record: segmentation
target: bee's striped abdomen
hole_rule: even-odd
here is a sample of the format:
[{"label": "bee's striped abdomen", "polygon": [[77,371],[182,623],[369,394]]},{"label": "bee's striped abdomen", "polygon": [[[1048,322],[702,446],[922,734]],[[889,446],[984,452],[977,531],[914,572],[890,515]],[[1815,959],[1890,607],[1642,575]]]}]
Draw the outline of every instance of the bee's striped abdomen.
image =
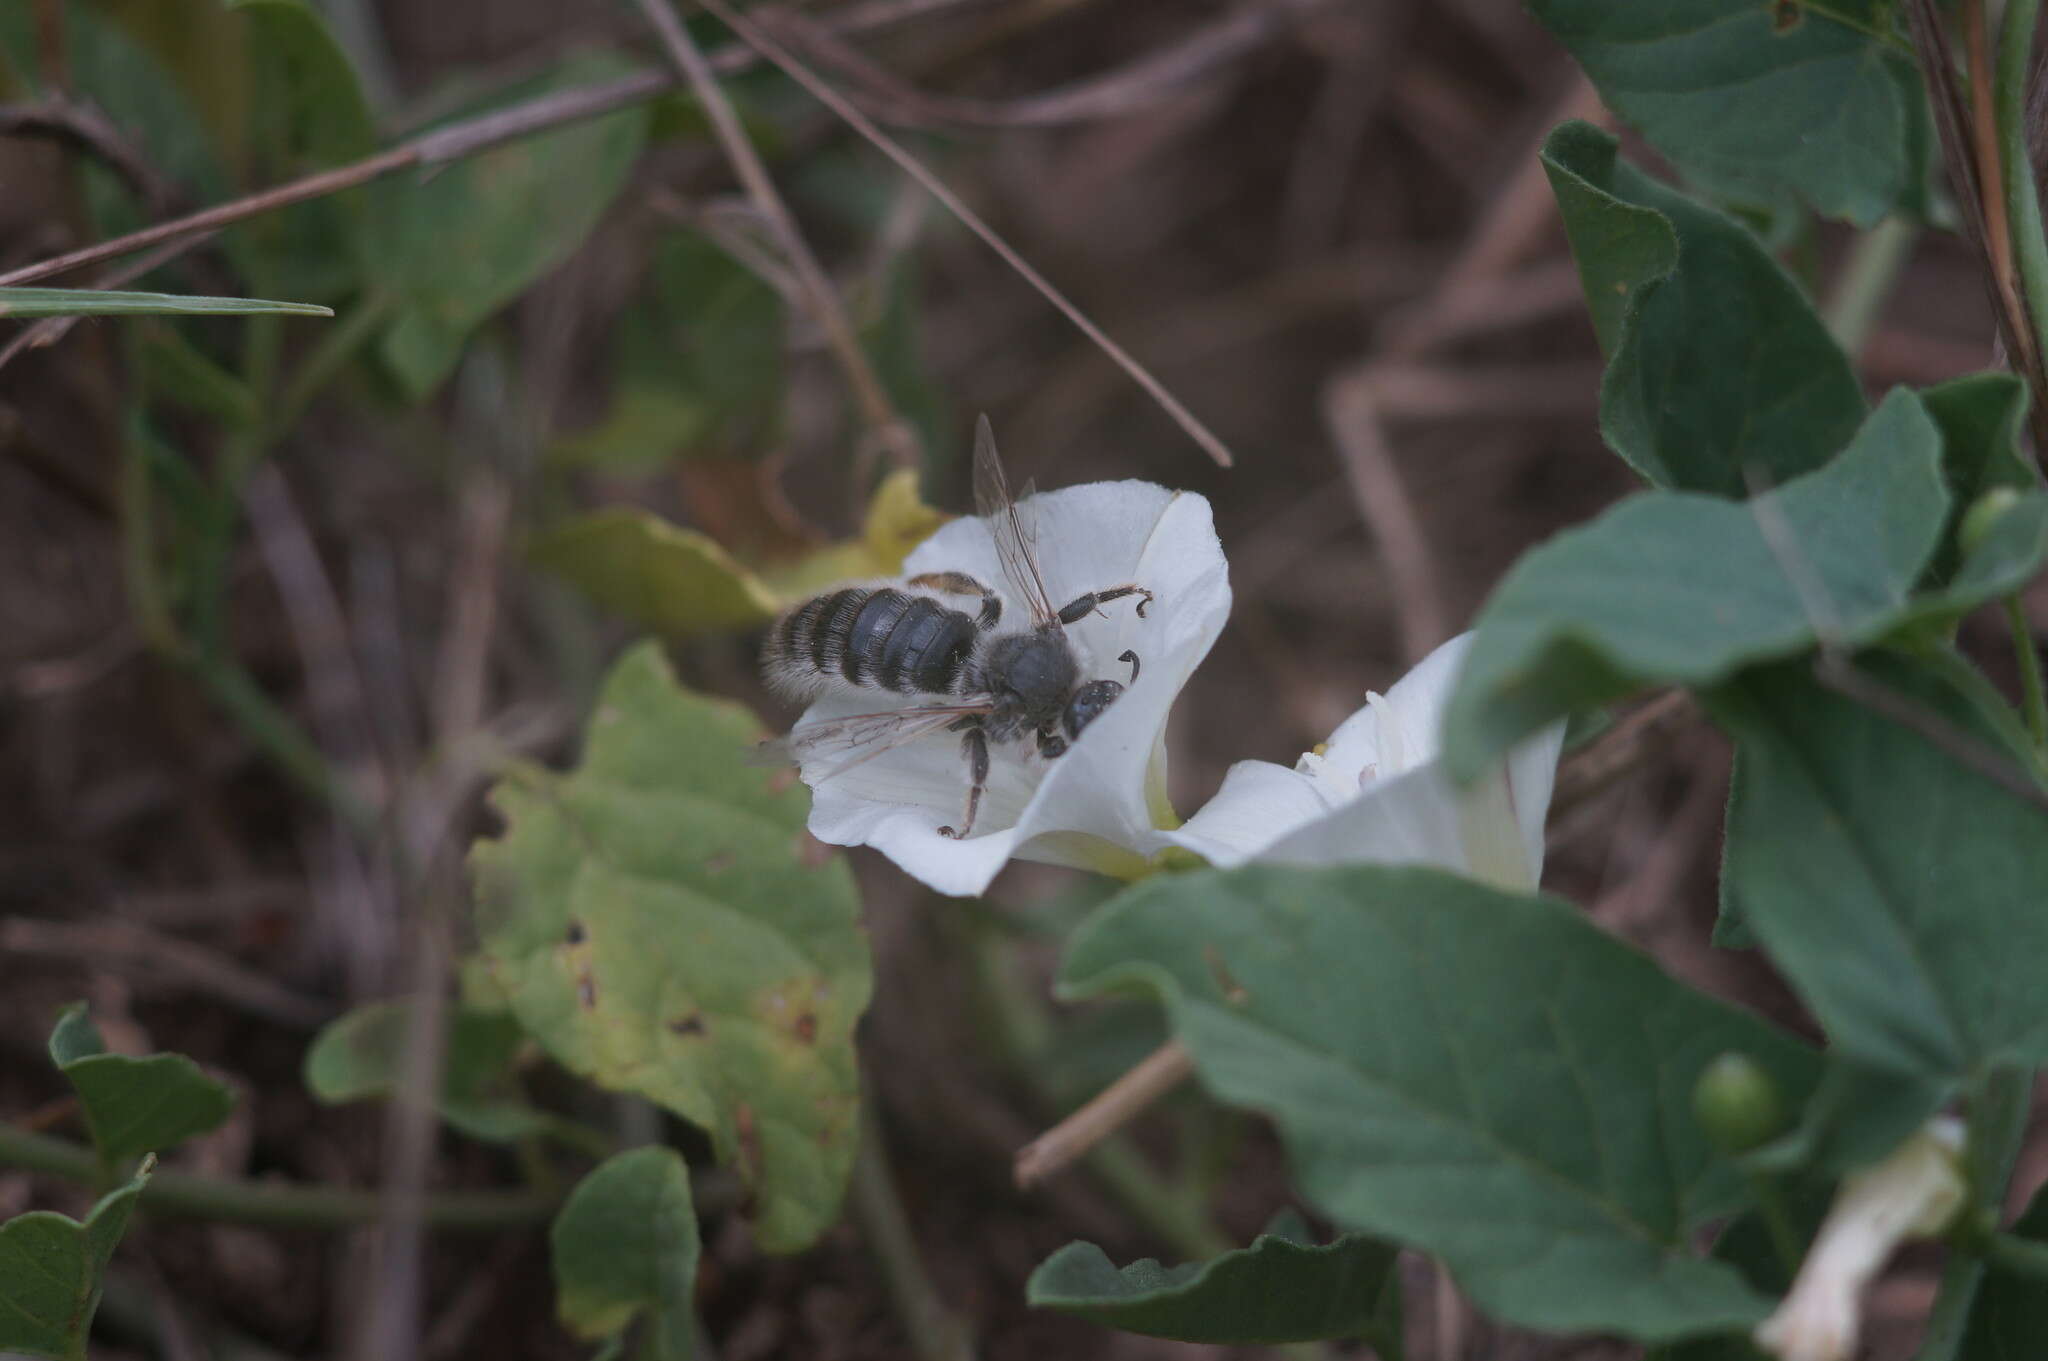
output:
[{"label": "bee's striped abdomen", "polygon": [[953,693],[978,633],[974,621],[964,613],[946,608],[925,597],[917,596],[893,623],[878,647],[863,654],[875,661],[873,683],[904,693]]},{"label": "bee's striped abdomen", "polygon": [[772,687],[794,699],[810,699],[823,691],[832,677],[839,675],[846,640],[855,617],[874,592],[863,588],[850,588],[813,597],[782,616],[772,628],[764,652],[764,675]]},{"label": "bee's striped abdomen", "polygon": [[823,691],[834,677],[854,685],[906,693],[955,694],[979,631],[972,616],[948,608],[927,597],[887,587],[877,589],[848,588],[815,597],[786,614],[772,629],[764,661],[770,683],[793,698],[809,698]]}]

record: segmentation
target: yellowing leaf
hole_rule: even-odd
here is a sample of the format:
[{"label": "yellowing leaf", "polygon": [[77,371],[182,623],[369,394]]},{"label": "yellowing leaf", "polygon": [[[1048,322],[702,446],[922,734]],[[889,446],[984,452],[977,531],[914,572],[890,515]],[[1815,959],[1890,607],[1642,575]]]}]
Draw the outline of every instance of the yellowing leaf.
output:
[{"label": "yellowing leaf", "polygon": [[871,501],[862,537],[877,566],[880,576],[898,573],[906,556],[951,517],[922,501],[916,472],[901,468],[886,476]]},{"label": "yellowing leaf", "polygon": [[752,1189],[759,1241],[769,1251],[794,1251],[814,1240],[835,1219],[855,1150],[859,1090],[852,1031],[872,991],[871,966],[852,876],[839,856],[807,837],[807,794],[786,775],[747,764],[761,726],[742,706],[689,693],[676,684],[656,644],[630,651],[612,670],[588,727],[583,764],[569,775],[527,767],[500,781],[491,794],[508,830],[473,847],[479,957],[523,1027],[561,1064],[602,1086],[643,1095],[707,1130],[720,1160],[732,1162]]},{"label": "yellowing leaf", "polygon": [[533,561],[569,581],[601,607],[654,632],[673,637],[755,627],[835,582],[897,575],[907,554],[949,517],[921,502],[914,472],[902,469],[886,476],[870,502],[862,536],[823,546],[800,558],[756,569],[742,562],[709,536],[674,525],[639,508],[613,507],[580,516],[537,538],[528,549]]},{"label": "yellowing leaf", "polygon": [[567,579],[600,606],[655,632],[676,636],[757,626],[773,617],[781,607],[780,599],[755,575],[712,539],[694,530],[679,528],[642,509],[619,507],[583,515],[536,539],[529,549],[532,560]]}]

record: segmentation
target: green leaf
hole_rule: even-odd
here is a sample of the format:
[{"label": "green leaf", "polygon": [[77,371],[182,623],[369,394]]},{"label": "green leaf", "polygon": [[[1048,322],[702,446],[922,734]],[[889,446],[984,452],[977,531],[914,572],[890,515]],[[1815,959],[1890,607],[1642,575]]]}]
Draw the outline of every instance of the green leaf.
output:
[{"label": "green leaf", "polygon": [[1126,1331],[1181,1341],[1226,1344],[1263,1344],[1345,1338],[1369,1338],[1383,1361],[1398,1361],[1401,1353],[1400,1285],[1394,1248],[1359,1235],[1346,1235],[1327,1245],[1315,1246],[1297,1215],[1280,1217],[1248,1247],[1231,1251],[1204,1263],[1167,1268],[1148,1258],[1119,1269],[1097,1245],[1074,1241],[1052,1255],[1034,1271],[1026,1286],[1027,1303]]},{"label": "green leaf", "polygon": [[230,1087],[207,1076],[192,1060],[180,1054],[158,1053],[140,1059],[106,1052],[82,1001],[64,1010],[49,1041],[50,1056],[76,1090],[87,1126],[103,1163],[111,1166],[143,1153],[164,1153],[187,1139],[217,1128],[234,1108],[235,1096]]},{"label": "green leaf", "polygon": [[1311,870],[1263,866],[1155,878],[1127,890],[1076,935],[1060,974],[1068,994],[1138,986],[1161,996],[1207,1087],[1225,1102],[1266,1112],[1278,1124],[1302,1190],[1338,1223],[1438,1254],[1481,1308],[1508,1322],[1553,1331],[1612,1331],[1651,1341],[1749,1325],[1769,1307],[1731,1268],[1692,1255],[1693,1229],[1742,1208],[1747,1194],[1733,1167],[1713,1151],[1691,1117],[1692,1087],[1705,1064],[1730,1049],[1751,1055],[1794,1104],[1803,1104],[1819,1068],[1812,1053],[1756,1019],[1682,986],[1559,901],[1511,895],[1438,870],[1361,865]]},{"label": "green leaf", "polygon": [[655,644],[642,644],[613,667],[588,727],[583,764],[571,775],[524,768],[498,783],[491,796],[508,829],[473,848],[480,963],[528,1032],[565,1066],[607,1088],[641,1094],[708,1130],[721,1161],[733,1161],[754,1192],[759,1241],[770,1251],[792,1251],[813,1241],[835,1218],[855,1151],[858,1089],[853,1030],[872,990],[871,964],[852,877],[841,858],[807,837],[807,793],[787,777],[746,763],[762,728],[742,707],[679,689]]},{"label": "green leaf", "polygon": [[222,422],[238,430],[253,430],[260,419],[260,404],[248,384],[216,363],[171,323],[146,324],[137,346],[138,360],[152,399],[166,401]]},{"label": "green leaf", "polygon": [[[1994,1262],[1981,1282],[1971,1308],[1964,1337],[1954,1361],[2030,1361],[2039,1354],[2043,1337],[2048,1337],[2048,1279],[2022,1273]],[[2048,1187],[2036,1193],[2029,1205],[2008,1231],[2017,1238],[2048,1245]]]},{"label": "green leaf", "polygon": [[1667,279],[1680,266],[1681,240],[1670,218],[1655,208],[1630,202],[1607,187],[1619,179],[1637,196],[1648,196],[1647,182],[1616,157],[1616,144],[1585,124],[1567,123],[1547,138],[1541,160],[1565,225],[1601,351],[1611,359],[1626,337],[1629,318],[1643,300],[1637,293]]},{"label": "green leaf", "polygon": [[571,1332],[588,1341],[616,1336],[641,1314],[646,1316],[638,1356],[650,1361],[683,1361],[692,1355],[694,1330],[692,1303],[700,1246],[687,1167],[679,1155],[666,1147],[645,1147],[618,1154],[597,1167],[578,1184],[555,1219],[549,1235],[557,1293],[557,1316]]},{"label": "green leaf", "polygon": [[[396,176],[374,185],[363,261],[374,287],[399,299],[393,322],[383,339],[381,355],[415,400],[433,391],[450,373],[471,331],[577,249],[624,186],[644,141],[648,115],[643,108],[627,108],[452,162],[424,181]],[[631,69],[618,60],[593,54],[568,61],[551,77],[503,92],[498,103],[510,104],[560,88],[619,76]]]},{"label": "green leaf", "polygon": [[1839,1053],[1830,1053],[1820,1080],[1795,1129],[1741,1159],[1745,1167],[1774,1176],[1801,1170],[1836,1176],[1878,1163],[1918,1130],[1954,1093],[1954,1085],[1864,1064]]},{"label": "green leaf", "polygon": [[[436,1108],[448,1124],[477,1139],[508,1143],[539,1134],[565,1135],[574,1143],[587,1146],[592,1140],[578,1128],[528,1104],[510,1085],[507,1073],[523,1037],[517,1020],[506,1013],[454,1008],[445,1031],[441,1095]],[[324,1026],[306,1053],[303,1075],[309,1091],[322,1103],[333,1104],[388,1097],[400,1078],[411,1016],[408,1002],[384,1001],[361,1006]]]},{"label": "green leaf", "polygon": [[1618,159],[1615,139],[1585,123],[1567,123],[1550,134],[1542,153],[1609,363],[1600,398],[1603,435],[1615,452],[1655,485],[1742,497],[1750,474],[1776,484],[1818,468],[1848,439],[1867,409],[1852,368],[1798,287],[1751,233],[1731,220],[1648,178]]},{"label": "green leaf", "polygon": [[153,1168],[153,1160],[146,1160],[130,1180],[97,1201],[83,1223],[51,1211],[31,1211],[0,1224],[0,1352],[70,1361],[85,1361],[87,1340],[103,1287],[105,1270]]},{"label": "green leaf", "polygon": [[[63,6],[70,87],[88,94],[148,163],[195,204],[215,203],[230,196],[230,183],[215,152],[214,141],[188,95],[151,50],[99,6],[76,4]],[[101,238],[142,227],[151,217],[122,180],[92,158],[80,161],[89,212]],[[0,49],[4,49],[17,89],[36,88],[40,70],[34,5],[0,4]],[[129,7],[121,19],[141,23],[156,9],[188,31],[206,29],[205,17],[188,12],[172,14],[169,6]],[[62,96],[60,91],[40,90],[42,97]]]},{"label": "green leaf", "polygon": [[377,148],[376,127],[354,70],[321,14],[303,0],[224,0],[228,8],[240,14],[249,48],[252,100],[247,122],[258,153],[252,175],[260,181],[276,182],[367,156]]},{"label": "green leaf", "polygon": [[1934,622],[1946,625],[1989,601],[2017,591],[2031,581],[2048,557],[2048,492],[2032,489],[2023,493],[1995,519],[1981,543],[1964,558],[1945,586],[1917,597],[1909,611],[1899,621],[1900,625]]},{"label": "green leaf", "polygon": [[271,314],[333,316],[331,308],[312,304],[245,298],[193,296],[143,292],[30,287],[0,287],[0,319],[24,319],[59,316],[189,314]]},{"label": "green leaf", "polygon": [[[2039,481],[2021,445],[2028,399],[2024,383],[2012,374],[1979,372],[1924,389],[1921,397],[1943,434],[1943,473],[1953,497],[1951,536],[1964,514],[1986,493],[2001,487],[2024,493],[2036,489]],[[1945,542],[1929,572],[1936,582],[1948,581],[1957,570],[1961,553],[1953,542]]]},{"label": "green leaf", "polygon": [[601,607],[650,631],[676,637],[753,627],[769,621],[784,606],[781,599],[719,544],[698,531],[680,528],[643,509],[620,506],[580,515],[531,541],[529,559],[569,581]]},{"label": "green leaf", "polygon": [[1928,168],[1930,131],[1924,97],[1908,46],[1894,32],[1891,6],[1882,0],[1794,0],[1780,6],[1753,0],[1530,0],[1531,11],[1571,51],[1608,104],[1677,164],[1734,196],[1760,203],[1794,193],[1823,213],[1867,226],[1894,211],[1921,211]]},{"label": "green leaf", "polygon": [[620,319],[616,364],[624,382],[659,389],[698,408],[702,425],[696,439],[726,453],[759,452],[779,427],[788,325],[782,298],[775,289],[709,237],[693,231],[678,231],[665,238],[656,250],[634,305]]},{"label": "green leaf", "polygon": [[881,296],[873,322],[863,330],[862,340],[894,408],[913,426],[926,450],[946,447],[947,432],[957,428],[945,385],[937,380],[926,341],[927,320],[934,310],[926,300],[918,254],[907,250],[891,261],[875,282]]},{"label": "green leaf", "polygon": [[[1984,1065],[2009,1059],[2048,1062],[2048,992],[2040,987],[2038,961],[2048,955],[2048,921],[2039,890],[2048,880],[2048,815],[1942,752],[1930,739],[1819,685],[1804,667],[1790,666],[1747,674],[1708,696],[1709,711],[1740,742],[1739,787],[1731,806],[1724,873],[1738,913],[1826,1029],[1835,1048],[1855,1059],[1939,1084],[1952,1083]],[[1859,664],[1869,678],[1933,719],[1996,751],[1999,739],[1965,700],[1908,661],[1873,655]]]},{"label": "green leaf", "polygon": [[607,414],[595,425],[558,439],[548,450],[548,461],[558,467],[632,476],[655,473],[696,446],[713,421],[700,399],[672,391],[667,385],[633,382],[621,385]]},{"label": "green leaf", "polygon": [[[1712,1256],[1736,1267],[1750,1284],[1767,1295],[1781,1296],[1790,1288],[1797,1263],[1785,1261],[1760,1211],[1750,1210],[1732,1220],[1716,1235]],[[1752,1341],[1746,1330],[1685,1340],[1649,1349],[1643,1361],[1772,1361]],[[1825,1182],[1780,1183],[1778,1190],[1795,1243],[1809,1243],[1832,1200]]]},{"label": "green leaf", "polygon": [[[247,111],[240,121],[243,180],[252,187],[276,184],[365,157],[377,150],[377,130],[353,67],[322,16],[304,0],[224,0],[238,18],[247,72]],[[237,226],[229,239],[252,276],[283,290],[333,298],[357,285],[361,272],[351,244],[360,236],[369,201],[368,191],[356,189],[263,215]]]},{"label": "green leaf", "polygon": [[2024,382],[2010,373],[1988,372],[1968,375],[1925,389],[1920,395],[1944,435],[1944,472],[1958,505],[1965,507],[1996,486],[2023,492],[2035,489],[2040,482],[2021,445],[2028,399]]},{"label": "green leaf", "polygon": [[[1905,617],[1909,592],[1937,544],[1949,505],[1939,472],[1940,435],[1916,395],[1895,389],[1834,461],[1750,505],[1692,493],[1652,492],[1633,496],[1585,527],[1562,534],[1521,558],[1478,617],[1476,638],[1446,718],[1446,751],[1455,771],[1474,774],[1521,737],[1560,716],[1585,710],[1653,682],[1710,685],[1744,666],[1806,650],[1816,639],[1815,611],[1825,607],[1838,640],[1853,643],[1881,636]],[[1797,554],[1797,578],[1779,554]]]}]

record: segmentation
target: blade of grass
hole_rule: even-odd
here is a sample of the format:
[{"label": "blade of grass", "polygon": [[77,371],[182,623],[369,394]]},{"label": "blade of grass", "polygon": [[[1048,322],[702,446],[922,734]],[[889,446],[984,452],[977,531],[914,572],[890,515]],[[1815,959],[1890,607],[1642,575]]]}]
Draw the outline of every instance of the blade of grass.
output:
[{"label": "blade of grass", "polygon": [[245,298],[174,295],[150,292],[28,287],[0,287],[0,319],[23,319],[70,316],[123,315],[264,314],[332,317],[332,309],[312,304]]}]

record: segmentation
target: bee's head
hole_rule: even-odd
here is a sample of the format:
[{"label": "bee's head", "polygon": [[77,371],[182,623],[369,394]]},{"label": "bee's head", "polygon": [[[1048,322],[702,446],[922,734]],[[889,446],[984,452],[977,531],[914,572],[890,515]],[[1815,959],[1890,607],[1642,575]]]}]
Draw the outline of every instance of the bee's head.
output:
[{"label": "bee's head", "polygon": [[1069,740],[1077,739],[1082,729],[1095,720],[1124,690],[1122,683],[1112,680],[1103,679],[1089,682],[1076,689],[1068,700],[1061,719]]}]

